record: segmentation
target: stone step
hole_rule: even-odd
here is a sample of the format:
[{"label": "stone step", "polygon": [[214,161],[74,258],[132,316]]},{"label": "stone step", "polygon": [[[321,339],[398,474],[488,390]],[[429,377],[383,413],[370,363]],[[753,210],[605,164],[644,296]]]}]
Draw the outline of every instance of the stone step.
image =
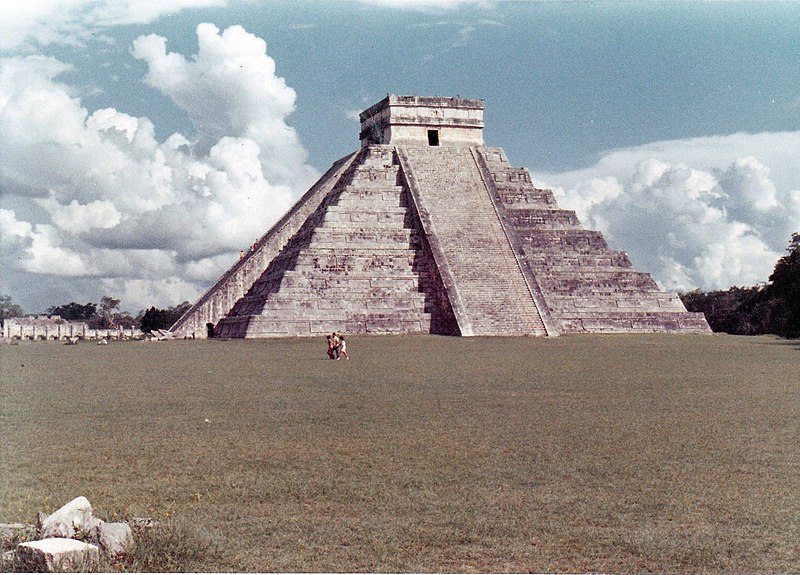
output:
[{"label": "stone step", "polygon": [[402,271],[411,269],[416,257],[413,251],[406,249],[404,254],[398,251],[384,250],[380,253],[372,253],[363,255],[349,254],[324,255],[304,254],[299,256],[293,267],[293,271],[310,275],[322,273],[327,274],[347,274],[358,273],[370,276],[374,275],[381,276],[396,270]]},{"label": "stone step", "polygon": [[667,294],[660,292],[641,294],[637,293],[635,297],[626,297],[615,294],[602,294],[602,297],[582,296],[560,297],[553,297],[550,301],[551,309],[557,310],[560,317],[568,317],[575,314],[599,310],[622,311],[650,311],[657,312],[666,311],[685,312],[685,308],[678,298],[672,298]]},{"label": "stone step", "polygon": [[528,189],[527,187],[516,187],[502,186],[498,185],[497,194],[498,200],[508,208],[524,207],[551,208],[558,208],[557,203],[551,190]]},{"label": "stone step", "polygon": [[307,313],[309,317],[333,310],[338,312],[344,310],[365,312],[392,311],[423,311],[425,296],[421,293],[413,297],[409,296],[405,297],[375,298],[365,298],[357,299],[353,297],[338,297],[292,298],[287,295],[282,296],[279,301],[269,298],[264,302],[262,314],[276,310],[293,310],[293,315]]},{"label": "stone step", "polygon": [[407,257],[415,255],[415,250],[410,247],[410,244],[403,242],[382,242],[369,247],[358,243],[341,246],[327,246],[322,242],[314,241],[308,248],[304,249],[298,258],[298,261],[310,261],[310,258],[336,258],[339,260],[345,260],[351,258],[363,258],[372,255],[376,255],[382,257]]},{"label": "stone step", "polygon": [[634,313],[618,312],[613,313],[588,315],[584,313],[581,317],[566,318],[561,321],[562,330],[566,333],[652,333],[669,332],[692,333],[709,333],[708,326],[702,315],[688,312],[678,313],[663,312],[653,313]]},{"label": "stone step", "polygon": [[315,289],[327,289],[331,287],[341,287],[353,289],[366,289],[382,287],[389,287],[393,289],[402,289],[417,290],[419,286],[419,277],[415,274],[394,273],[383,277],[377,277],[373,274],[357,273],[350,272],[347,276],[330,274],[326,275],[310,275],[291,270],[284,274],[281,286],[293,288],[298,287],[307,287]]},{"label": "stone step", "polygon": [[536,230],[548,229],[574,229],[580,227],[580,222],[574,211],[570,210],[552,209],[538,209],[525,207],[527,208],[515,208],[506,210],[505,214],[508,222],[516,228],[518,233],[524,234],[528,228]]},{"label": "stone step", "polygon": [[627,269],[608,271],[595,271],[591,269],[583,268],[575,271],[561,271],[546,269],[537,270],[537,278],[541,284],[551,286],[560,290],[578,288],[601,289],[616,289],[637,288],[656,291],[660,291],[657,285],[650,275],[642,272],[637,272],[631,269]]},{"label": "stone step", "polygon": [[391,226],[397,226],[402,228],[405,221],[407,210],[401,207],[380,209],[367,207],[355,209],[345,206],[341,207],[337,206],[330,206],[323,216],[322,225],[326,226],[331,223],[338,224],[355,225],[366,224],[385,224]]},{"label": "stone step", "polygon": [[397,166],[387,166],[363,165],[354,168],[347,174],[343,180],[343,184],[350,186],[369,187],[380,187],[389,185],[393,186],[398,184],[399,170]]},{"label": "stone step", "polygon": [[336,249],[342,246],[367,246],[380,245],[409,246],[412,238],[412,230],[408,229],[386,228],[377,229],[362,227],[356,229],[350,228],[327,228],[317,228],[311,236],[311,241],[315,247]]},{"label": "stone step", "polygon": [[395,287],[379,286],[372,286],[367,282],[360,282],[353,286],[343,286],[329,285],[316,286],[308,285],[292,287],[284,286],[282,290],[258,295],[248,295],[239,300],[244,304],[262,301],[269,299],[276,302],[302,300],[312,300],[323,298],[362,300],[402,298],[410,298],[414,300],[425,299],[425,294],[409,284]]},{"label": "stone step", "polygon": [[584,267],[592,270],[603,271],[614,271],[620,268],[631,269],[631,261],[625,253],[609,251],[606,253],[597,253],[585,254],[573,252],[562,253],[542,253],[526,257],[530,265],[536,269],[560,271],[566,271]]},{"label": "stone step", "polygon": [[526,249],[536,253],[541,250],[549,248],[566,249],[574,251],[591,251],[599,249],[606,250],[608,246],[600,232],[590,230],[576,229],[548,230],[528,230],[521,234],[520,239]]},{"label": "stone step", "polygon": [[229,318],[220,323],[220,337],[271,337],[324,336],[334,331],[345,334],[350,342],[353,335],[364,334],[393,334],[430,332],[430,318],[429,314],[387,313],[382,312],[354,314],[347,313],[322,319],[308,319],[300,320],[278,319],[265,316],[251,316],[239,318]]},{"label": "stone step", "polygon": [[403,190],[402,187],[396,186],[383,188],[376,187],[374,188],[349,187],[342,191],[336,203],[337,206],[342,207],[362,206],[369,207],[400,207]]},{"label": "stone step", "polygon": [[314,300],[322,297],[327,298],[359,300],[372,300],[397,298],[424,299],[426,294],[411,288],[407,285],[397,289],[393,287],[381,286],[376,287],[360,285],[357,289],[346,286],[333,286],[321,288],[314,288],[310,286],[305,286],[289,288],[268,295],[268,299],[275,302],[290,302],[299,299]]}]

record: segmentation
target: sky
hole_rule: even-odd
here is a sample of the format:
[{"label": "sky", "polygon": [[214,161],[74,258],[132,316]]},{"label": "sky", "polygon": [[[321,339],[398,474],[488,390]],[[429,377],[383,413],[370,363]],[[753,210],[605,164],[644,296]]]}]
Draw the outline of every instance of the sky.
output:
[{"label": "sky", "polygon": [[391,93],[485,99],[485,144],[504,148],[513,166],[528,168],[537,185],[553,189],[561,208],[575,210],[585,228],[601,230],[612,248],[627,252],[637,270],[650,272],[662,288],[672,291],[723,289],[765,282],[800,225],[800,2],[416,0],[6,0],[0,4],[0,238],[0,290],[32,314],[69,302],[98,302],[105,294],[122,300],[121,308],[131,312],[196,300],[336,160],[359,148],[358,113]]}]

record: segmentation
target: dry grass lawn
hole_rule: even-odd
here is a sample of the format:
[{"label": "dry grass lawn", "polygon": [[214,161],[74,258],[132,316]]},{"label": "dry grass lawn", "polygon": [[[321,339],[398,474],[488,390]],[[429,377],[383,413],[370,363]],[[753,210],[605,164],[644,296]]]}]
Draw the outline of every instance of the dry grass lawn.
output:
[{"label": "dry grass lawn", "polygon": [[414,337],[348,337],[352,361],[327,361],[324,340],[129,342],[106,345],[27,342],[0,348],[0,522],[31,521],[38,510],[50,512],[80,494],[89,498],[99,517],[146,516],[189,528],[213,546],[200,568],[207,571],[341,571],[767,573],[800,573],[800,344],[775,339],[720,336],[575,336],[552,339]]}]

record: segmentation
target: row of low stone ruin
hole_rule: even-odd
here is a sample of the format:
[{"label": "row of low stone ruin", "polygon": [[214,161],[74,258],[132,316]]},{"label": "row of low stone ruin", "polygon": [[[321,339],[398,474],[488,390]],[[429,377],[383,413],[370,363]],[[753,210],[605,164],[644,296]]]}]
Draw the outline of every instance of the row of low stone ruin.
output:
[{"label": "row of low stone ruin", "polygon": [[106,522],[94,516],[91,504],[86,498],[81,496],[71,501],[49,516],[39,512],[36,525],[21,523],[0,523],[0,541],[3,549],[13,548],[3,552],[0,571],[22,567],[27,571],[45,572],[68,571],[91,571],[99,566],[101,556],[111,563],[122,561],[134,543],[134,534],[158,524],[150,518],[131,518],[124,522]]},{"label": "row of low stone ruin", "polygon": [[140,330],[129,330],[123,333],[112,330],[91,330],[79,335],[62,334],[64,335],[48,334],[14,334],[3,339],[18,341],[67,341],[71,339],[78,340],[101,340],[99,339],[115,340],[142,339],[146,334]]},{"label": "row of low stone ruin", "polygon": [[0,336],[10,339],[21,340],[65,340],[71,337],[76,337],[86,339],[117,339],[136,338],[145,335],[139,328],[89,328],[85,322],[72,322],[54,318],[7,318],[0,321]]}]

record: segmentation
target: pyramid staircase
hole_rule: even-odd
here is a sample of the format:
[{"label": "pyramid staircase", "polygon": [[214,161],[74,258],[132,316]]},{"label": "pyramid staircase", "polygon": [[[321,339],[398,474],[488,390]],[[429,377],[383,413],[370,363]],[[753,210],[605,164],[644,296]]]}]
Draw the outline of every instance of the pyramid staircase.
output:
[{"label": "pyramid staircase", "polygon": [[547,335],[547,328],[506,233],[476,167],[472,147],[438,147],[398,146],[399,160],[408,179],[408,185],[423,216],[422,225],[427,235],[436,245],[437,263],[447,276],[451,301],[463,335]]},{"label": "pyramid staircase", "polygon": [[400,182],[399,166],[395,163],[393,149],[387,145],[365,148],[255,282],[216,327],[215,337],[265,337],[322,335],[330,332],[365,333],[452,332],[452,314],[437,295],[440,290],[405,191]]}]

